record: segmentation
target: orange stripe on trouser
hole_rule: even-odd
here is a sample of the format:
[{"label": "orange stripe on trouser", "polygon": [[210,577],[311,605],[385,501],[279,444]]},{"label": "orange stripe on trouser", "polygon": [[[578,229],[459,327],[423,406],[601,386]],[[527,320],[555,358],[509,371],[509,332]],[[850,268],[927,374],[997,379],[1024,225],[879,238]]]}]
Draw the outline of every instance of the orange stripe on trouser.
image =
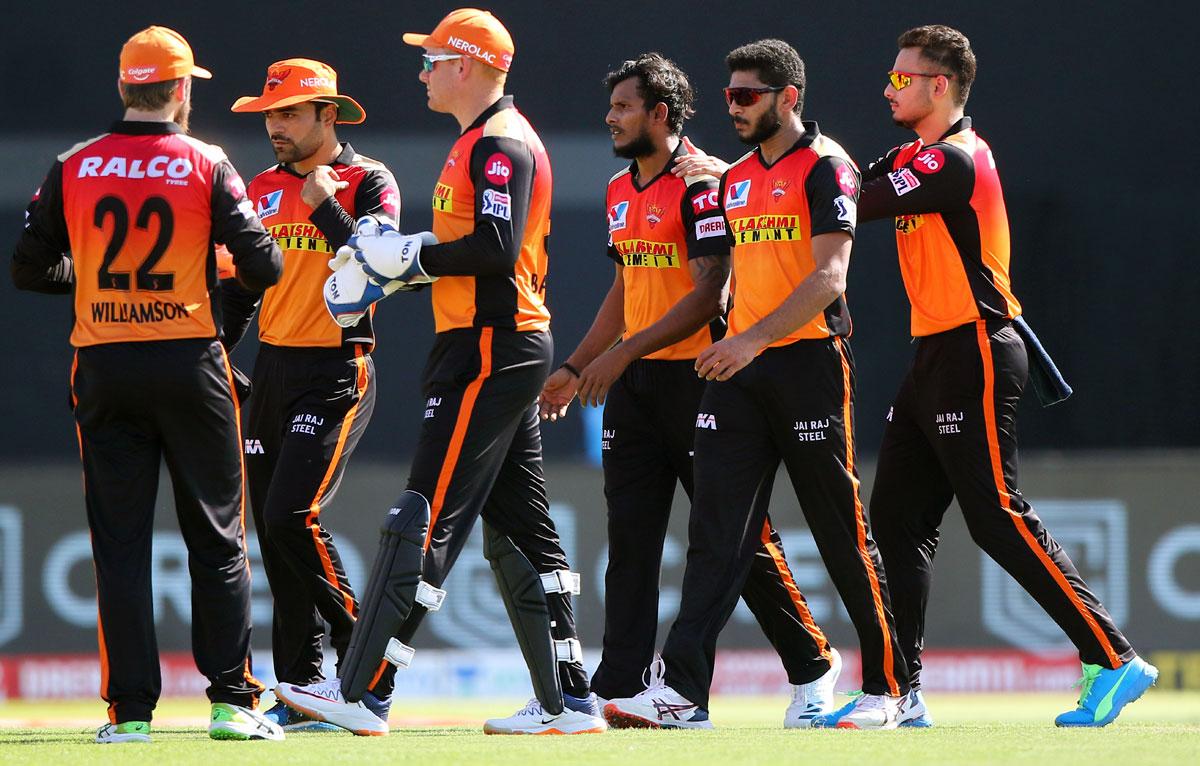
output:
[{"label": "orange stripe on trouser", "polygon": [[[459,458],[475,403],[484,382],[491,373],[493,328],[484,326],[481,330],[479,346],[481,363],[478,375],[465,390],[445,457],[439,474],[433,499],[431,503],[431,516],[424,549],[428,551],[437,520],[444,504],[450,483]],[[368,685],[368,689],[373,689],[380,679],[388,664],[384,659]]]},{"label": "orange stripe on trouser", "polygon": [[311,534],[327,583],[341,596],[344,608],[352,617],[356,616],[357,609],[352,594],[342,588],[331,559],[327,546],[321,537],[321,529],[318,518],[321,511],[320,501],[337,469],[347,440],[352,429],[356,414],[369,383],[366,360],[361,347],[355,347],[355,363],[357,368],[356,385],[357,399],[345,416],[334,451],[326,471],[312,501],[305,523]]},{"label": "orange stripe on trouser", "polygon": [[1003,470],[996,419],[994,395],[995,374],[988,331],[985,320],[976,320],[976,327],[984,378],[983,398],[982,402],[991,469],[1000,504],[1011,520],[1022,538],[1052,577],[1087,624],[1105,652],[1113,668],[1119,667],[1122,663],[1107,637],[1090,611],[1070,585],[1062,571],[1056,566],[1042,546],[1035,539],[1024,522],[1020,514],[1012,510]]},{"label": "orange stripe on trouser", "polygon": [[843,376],[843,419],[846,443],[846,469],[852,480],[858,552],[867,573],[877,620],[881,633],[883,655],[882,660],[884,674],[891,694],[897,696],[901,693],[894,676],[894,656],[889,628],[876,569],[867,547],[867,535],[864,511],[859,493],[859,480],[853,475],[855,471],[851,398],[851,373],[849,363],[841,338],[834,337],[841,361]]},{"label": "orange stripe on trouser", "polygon": [[832,656],[828,640],[814,620],[792,575],[782,552],[774,543],[771,537],[771,528],[769,519],[764,521],[761,537],[761,542],[773,560],[785,588],[805,630],[813,637],[823,658],[830,660]]}]

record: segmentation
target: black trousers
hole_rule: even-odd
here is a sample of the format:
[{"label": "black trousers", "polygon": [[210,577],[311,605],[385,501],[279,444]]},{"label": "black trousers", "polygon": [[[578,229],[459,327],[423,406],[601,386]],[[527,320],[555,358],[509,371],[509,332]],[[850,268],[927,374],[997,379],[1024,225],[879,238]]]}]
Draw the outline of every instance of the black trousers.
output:
[{"label": "black trousers", "polygon": [[885,429],[870,507],[876,538],[886,566],[902,648],[914,686],[919,686],[926,611],[941,521],[953,497],[957,498],[972,539],[1037,601],[1078,647],[1083,661],[1112,668],[1135,656],[1132,648],[1018,489],[1017,406],[1028,376],[1028,358],[1024,344],[1009,321],[981,321],[920,339],[914,361],[896,396]]},{"label": "black trousers", "polygon": [[875,694],[904,694],[908,688],[905,664],[896,647],[896,636],[885,577],[859,496],[853,437],[854,367],[849,345],[840,338],[801,341],[767,350],[727,382],[710,382],[705,390],[695,425],[695,495],[689,529],[689,546],[680,611],[663,648],[667,683],[691,701],[707,707],[717,639],[745,585],[768,506],[772,480],[782,459],[819,551],[859,636],[862,658],[863,691]]},{"label": "black trousers", "polygon": [[[443,584],[478,518],[509,537],[539,573],[570,568],[550,514],[543,473],[540,431],[536,399],[552,365],[553,343],[550,332],[522,332],[488,327],[439,332],[423,375],[424,420],[407,488],[430,500],[431,520],[422,579],[439,588]],[[577,637],[570,595],[547,594],[555,640]],[[563,691],[574,696],[588,695],[588,677],[580,663],[559,663]],[[408,644],[427,611],[416,604],[397,637]],[[379,696],[392,691],[393,666],[386,664],[373,690]]]},{"label": "black trousers", "polygon": [[358,604],[332,537],[322,522],[350,458],[373,413],[376,391],[374,367],[370,355],[359,345],[334,348],[284,348],[262,344],[255,363],[252,395],[246,408],[245,457],[250,498],[264,566],[273,596],[272,648],[275,673],[279,682],[306,684],[321,680],[322,640],[328,623],[330,640],[339,661],[348,645]]},{"label": "black trousers", "polygon": [[209,681],[209,700],[253,707],[264,688],[250,673],[250,573],[245,548],[242,447],[230,367],[220,344],[211,338],[97,345],[78,349],[72,376],[72,394],[84,476],[85,497],[97,582],[101,695],[109,704],[110,722],[149,721],[162,689],[152,603],[151,558],[154,513],[161,460],[165,460],[171,476],[180,531],[189,552],[189,571],[192,582],[192,645],[197,668]]},{"label": "black trousers", "polygon": [[[677,482],[693,498],[693,452],[697,414],[706,384],[694,373],[694,360],[639,360],[632,363],[610,389],[605,402],[602,453],[608,514],[609,558],[605,578],[605,624],[602,659],[592,679],[592,689],[603,698],[631,697],[643,689],[642,674],[653,658],[658,621],[659,583],[663,547]],[[787,564],[781,540],[768,519],[764,519],[742,595],[783,663],[791,684],[801,684],[817,679],[829,669],[830,646],[811,614]]]}]

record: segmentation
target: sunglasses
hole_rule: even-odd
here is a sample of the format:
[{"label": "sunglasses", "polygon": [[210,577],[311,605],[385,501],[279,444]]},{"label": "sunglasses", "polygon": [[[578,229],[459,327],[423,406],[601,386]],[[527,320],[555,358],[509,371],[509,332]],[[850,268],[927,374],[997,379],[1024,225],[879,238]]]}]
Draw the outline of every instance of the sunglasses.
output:
[{"label": "sunglasses", "polygon": [[422,54],[422,68],[424,72],[432,72],[436,63],[442,61],[458,59],[464,58],[461,54]]},{"label": "sunglasses", "polygon": [[727,104],[732,105],[736,104],[741,107],[748,107],[758,103],[764,94],[783,91],[787,86],[767,86],[763,87],[726,87],[724,92]]},{"label": "sunglasses", "polygon": [[914,77],[928,77],[933,78],[941,76],[952,78],[952,74],[942,73],[918,73],[893,70],[888,72],[888,76],[890,83],[895,90],[899,91],[909,87],[912,83]]}]

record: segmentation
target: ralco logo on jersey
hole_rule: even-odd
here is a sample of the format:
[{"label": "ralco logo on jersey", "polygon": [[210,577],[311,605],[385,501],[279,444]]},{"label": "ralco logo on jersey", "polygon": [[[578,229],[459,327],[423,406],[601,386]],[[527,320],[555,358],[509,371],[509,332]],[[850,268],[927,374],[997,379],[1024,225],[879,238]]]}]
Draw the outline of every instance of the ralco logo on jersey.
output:
[{"label": "ralco logo on jersey", "polygon": [[796,241],[802,238],[799,226],[799,217],[795,215],[760,215],[730,219],[730,232],[734,239],[735,246],[764,242],[783,241]]},{"label": "ralco logo on jersey", "polygon": [[159,155],[146,161],[140,158],[131,161],[124,157],[116,156],[107,159],[99,156],[84,157],[81,161],[77,174],[77,178],[114,176],[133,179],[166,177],[177,181],[190,175],[194,167],[188,158]]}]

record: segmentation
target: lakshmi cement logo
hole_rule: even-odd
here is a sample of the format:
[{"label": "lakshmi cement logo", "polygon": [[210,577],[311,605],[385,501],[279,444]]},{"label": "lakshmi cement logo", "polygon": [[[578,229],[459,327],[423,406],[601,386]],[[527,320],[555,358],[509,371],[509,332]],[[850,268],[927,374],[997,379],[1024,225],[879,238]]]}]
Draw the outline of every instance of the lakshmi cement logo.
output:
[{"label": "lakshmi cement logo", "polygon": [[[1094,500],[1063,500],[1041,501],[1034,504],[1035,511],[1056,540],[1068,554],[1084,581],[1106,607],[1118,627],[1125,622],[1129,613],[1129,578],[1127,510],[1123,502],[1110,499]],[[1063,648],[1072,646],[1064,633],[1018,583],[981,551],[981,584],[984,627],[992,634],[1016,646],[1030,650]]]},{"label": "lakshmi cement logo", "polygon": [[21,633],[23,621],[22,608],[22,555],[22,535],[21,516],[17,509],[11,506],[0,506],[0,647]]}]

